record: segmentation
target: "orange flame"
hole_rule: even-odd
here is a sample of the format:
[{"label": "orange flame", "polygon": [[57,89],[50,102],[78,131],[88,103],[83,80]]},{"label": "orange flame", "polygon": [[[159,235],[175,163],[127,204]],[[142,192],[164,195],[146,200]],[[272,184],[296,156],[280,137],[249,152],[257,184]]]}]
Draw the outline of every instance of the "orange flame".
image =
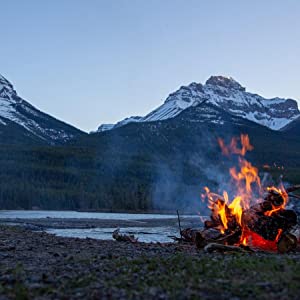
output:
[{"label": "orange flame", "polygon": [[288,195],[284,188],[285,187],[279,188],[277,188],[273,186],[271,187],[267,187],[267,191],[272,191],[276,193],[277,195],[283,199],[283,203],[279,206],[276,206],[272,204],[272,210],[265,212],[266,217],[267,216],[271,216],[273,213],[278,211],[284,208],[285,208],[286,205],[288,201]]},{"label": "orange flame", "polygon": [[227,146],[225,145],[224,140],[223,140],[220,138],[218,138],[218,142],[224,155],[228,156],[231,154],[237,154],[243,156],[245,156],[246,152],[249,151],[253,150],[254,148],[250,143],[250,141],[249,136],[245,134],[241,134],[240,138],[240,142],[242,146],[242,147],[240,150],[237,146],[238,142],[238,138],[234,137],[231,140],[230,144]]},{"label": "orange flame", "polygon": [[235,215],[240,226],[242,226],[242,217],[243,209],[241,204],[242,200],[243,199],[239,196],[237,197],[235,197],[233,201],[229,204],[229,209],[231,209],[232,214]]},{"label": "orange flame", "polygon": [[[240,243],[246,246],[246,245],[250,244],[258,247],[271,249],[276,248],[276,244],[281,235],[282,230],[279,230],[275,241],[265,241],[262,237],[246,228],[242,222],[243,211],[249,208],[255,198],[253,193],[257,192],[262,196],[262,191],[261,182],[258,169],[245,159],[244,157],[247,152],[253,150],[254,148],[250,143],[249,135],[241,134],[240,138],[232,138],[230,144],[226,145],[223,139],[218,138],[218,143],[221,148],[223,155],[229,156],[232,154],[237,154],[239,159],[239,170],[234,167],[229,169],[229,172],[236,188],[236,195],[232,201],[230,201],[228,194],[225,190],[222,196],[211,192],[208,187],[204,187],[206,194],[201,196],[208,198],[209,206],[212,212],[212,218],[220,222],[219,230],[223,233],[227,230],[230,223],[229,216],[234,216],[242,231]],[[283,199],[282,205],[276,206],[272,204],[272,209],[264,214],[270,217],[274,212],[278,211],[286,206],[288,199],[288,195],[284,189],[284,188],[269,187],[267,190],[274,193]],[[241,147],[237,147],[239,143]]]}]

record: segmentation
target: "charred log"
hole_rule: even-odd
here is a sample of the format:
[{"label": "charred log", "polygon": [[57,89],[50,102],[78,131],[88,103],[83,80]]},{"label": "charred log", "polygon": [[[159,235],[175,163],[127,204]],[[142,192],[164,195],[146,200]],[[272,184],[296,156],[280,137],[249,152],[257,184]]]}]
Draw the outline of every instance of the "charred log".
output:
[{"label": "charred log", "polygon": [[285,253],[290,251],[296,249],[298,242],[297,238],[292,234],[290,233],[286,233],[282,234],[277,244],[277,248],[279,253]]},{"label": "charred log", "polygon": [[270,216],[265,215],[263,211],[257,210],[258,206],[256,206],[244,212],[242,216],[242,220],[243,226],[256,233],[262,236],[265,240],[274,241],[278,234],[279,230],[283,231],[283,232],[287,231],[297,224],[297,216],[295,212],[291,210],[281,210],[275,213]]},{"label": "charred log", "polygon": [[272,190],[271,191],[270,190],[264,200],[266,201],[264,202],[268,202],[272,204],[274,205],[272,206],[279,207],[284,204],[284,199],[283,195]]}]

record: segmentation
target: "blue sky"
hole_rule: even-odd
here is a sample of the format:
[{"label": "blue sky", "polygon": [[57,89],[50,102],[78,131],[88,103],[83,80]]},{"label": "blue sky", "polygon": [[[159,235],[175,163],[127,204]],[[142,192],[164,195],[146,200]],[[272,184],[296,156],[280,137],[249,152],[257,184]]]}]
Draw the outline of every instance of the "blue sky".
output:
[{"label": "blue sky", "polygon": [[300,0],[253,0],[249,1],[233,0],[194,0],[179,1],[175,0],[60,0],[43,1],[37,0],[0,0],[1,8],[1,19],[0,73],[12,81],[20,95],[40,109],[80,128],[87,131],[94,130],[100,123],[112,123],[130,115],[143,115],[162,103],[165,98],[179,87],[194,81],[203,83],[210,75],[221,75],[232,76],[249,90],[267,97],[277,96],[300,99]]}]

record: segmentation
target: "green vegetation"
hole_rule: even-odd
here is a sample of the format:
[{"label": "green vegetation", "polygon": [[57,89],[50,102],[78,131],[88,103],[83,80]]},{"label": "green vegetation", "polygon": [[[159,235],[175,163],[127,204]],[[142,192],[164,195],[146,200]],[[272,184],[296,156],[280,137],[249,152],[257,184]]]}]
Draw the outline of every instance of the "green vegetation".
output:
[{"label": "green vegetation", "polygon": [[148,258],[144,257],[133,260],[121,259],[115,264],[119,271],[119,274],[106,283],[106,287],[115,286],[120,289],[124,289],[129,297],[133,297],[137,294],[146,296],[150,287],[160,293],[164,294],[173,299],[192,298],[202,297],[211,299],[230,298],[234,297],[251,299],[255,298],[266,299],[274,299],[284,297],[295,300],[300,291],[299,278],[300,280],[300,266],[297,260],[287,256],[280,257],[273,255],[265,255],[261,257],[245,255],[220,255],[208,256],[202,255],[198,257],[190,256],[183,254],[179,254],[164,258]]},{"label": "green vegetation", "polygon": [[71,270],[77,263],[78,273],[65,274],[62,281],[45,284],[36,286],[28,283],[25,271],[19,266],[7,273],[13,274],[14,284],[8,287],[2,286],[2,293],[16,299],[28,299],[41,296],[50,298],[56,295],[67,295],[77,291],[79,296],[84,295],[89,298],[114,295],[118,291],[116,295],[129,299],[152,299],[159,297],[174,299],[220,299],[240,298],[245,299],[297,299],[300,292],[300,265],[297,257],[272,255],[239,255],[235,254],[219,255],[209,255],[202,253],[197,256],[181,253],[171,255],[167,257],[160,256],[154,257],[143,256],[138,258],[132,259],[124,257],[107,259],[101,263],[100,267],[97,267],[100,262],[95,257],[89,260],[72,262]]}]

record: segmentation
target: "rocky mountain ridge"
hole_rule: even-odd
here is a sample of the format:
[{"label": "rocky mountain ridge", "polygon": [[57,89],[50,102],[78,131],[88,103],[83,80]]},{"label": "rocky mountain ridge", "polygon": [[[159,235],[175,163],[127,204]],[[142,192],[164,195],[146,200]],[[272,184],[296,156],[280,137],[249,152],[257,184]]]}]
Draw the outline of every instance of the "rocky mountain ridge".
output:
[{"label": "rocky mountain ridge", "polygon": [[247,92],[243,86],[231,77],[217,76],[211,76],[204,85],[200,83],[193,82],[187,86],[183,86],[173,93],[170,94],[162,105],[143,117],[131,117],[123,120],[114,125],[111,124],[107,125],[103,124],[98,128],[98,132],[108,130],[134,122],[148,122],[168,119],[173,118],[189,107],[198,105],[203,102],[207,102],[222,109],[230,114],[241,117],[267,127],[273,130],[280,130],[299,117],[300,113],[296,100],[290,99],[277,98],[267,99],[259,95]]},{"label": "rocky mountain ridge", "polygon": [[17,137],[13,140],[18,140],[18,136],[22,136],[24,140],[27,136],[31,141],[34,140],[49,144],[57,144],[64,143],[84,133],[74,127],[56,119],[49,115],[42,112],[20,97],[17,93],[12,84],[4,77],[0,74],[0,134],[2,142],[7,141],[8,143],[11,139],[12,132],[15,132],[14,137]]}]

